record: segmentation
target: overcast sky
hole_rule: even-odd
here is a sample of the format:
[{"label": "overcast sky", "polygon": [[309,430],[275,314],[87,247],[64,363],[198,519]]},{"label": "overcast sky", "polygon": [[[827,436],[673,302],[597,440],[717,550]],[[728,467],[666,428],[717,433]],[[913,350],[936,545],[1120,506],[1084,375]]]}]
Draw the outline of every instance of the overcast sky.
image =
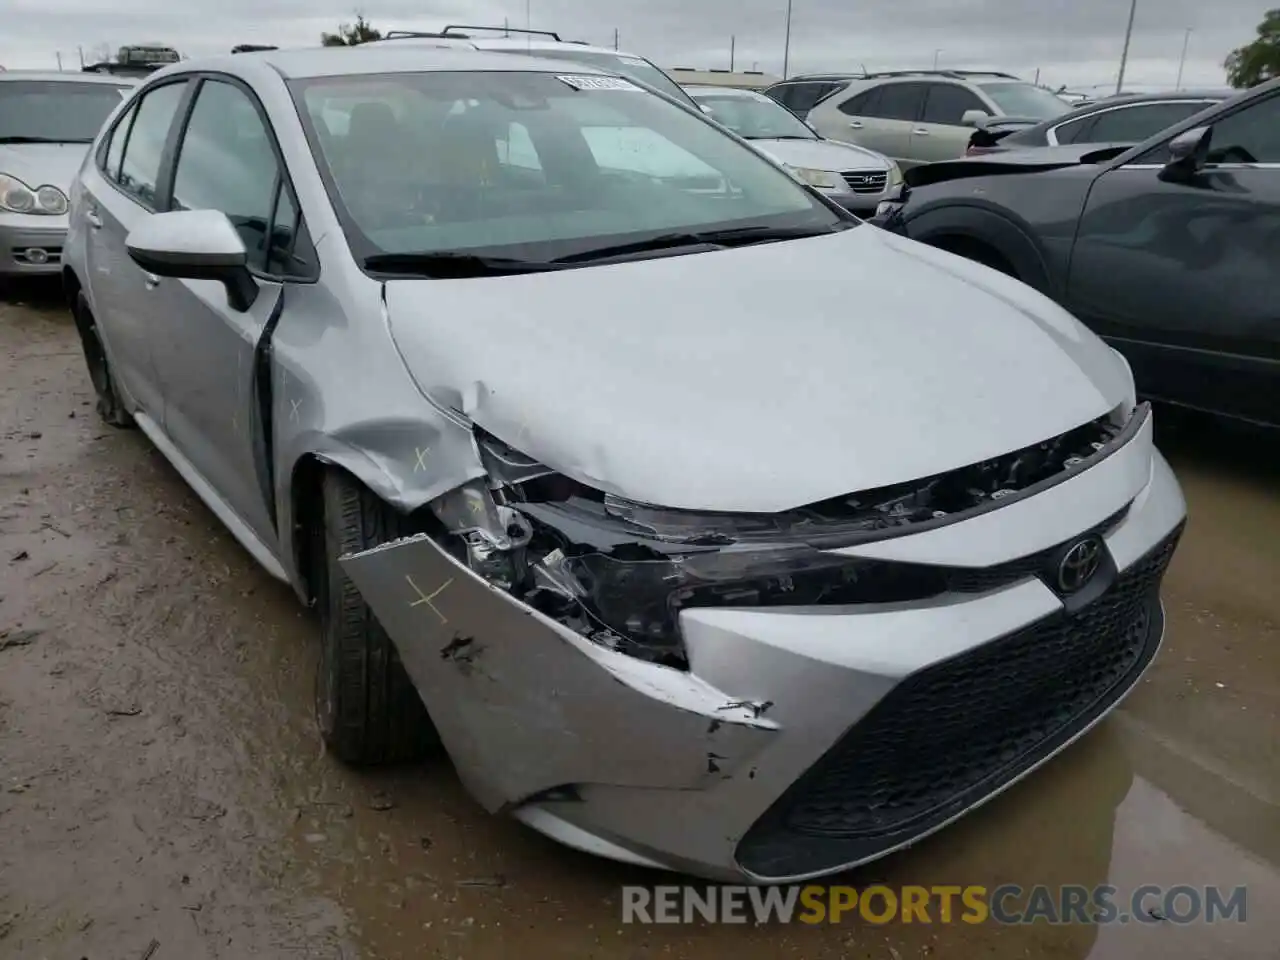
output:
[{"label": "overcast sky", "polygon": [[[790,71],[932,66],[936,52],[940,66],[1005,69],[1031,78],[1039,68],[1043,83],[1077,86],[1114,84],[1129,7],[1123,0],[794,0]],[[296,46],[317,43],[319,32],[351,18],[358,5],[377,28],[432,29],[450,22],[526,25],[526,0],[220,0],[198,3],[179,0],[3,0],[4,26],[0,33],[0,63],[10,69],[55,67],[57,50],[66,68],[78,67],[77,49],[159,40],[192,57],[227,51],[238,42]],[[728,67],[730,38],[736,35],[737,68],[781,73],[787,0],[527,0],[532,27],[559,31],[564,37],[611,45],[617,28],[622,49],[647,56],[663,66]],[[1192,28],[1183,85],[1223,85],[1222,61],[1230,50],[1252,39],[1266,9],[1277,0],[1139,0],[1127,79],[1134,85],[1174,86],[1186,29]]]}]

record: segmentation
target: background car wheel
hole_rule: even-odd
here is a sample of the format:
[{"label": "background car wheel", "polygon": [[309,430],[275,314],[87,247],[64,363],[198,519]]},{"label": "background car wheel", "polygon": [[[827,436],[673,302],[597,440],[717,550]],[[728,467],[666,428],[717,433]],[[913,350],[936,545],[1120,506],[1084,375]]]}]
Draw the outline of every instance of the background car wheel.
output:
[{"label": "background car wheel", "polygon": [[134,420],[121,401],[104,347],[86,297],[83,291],[78,291],[74,305],[73,314],[81,339],[89,374],[96,393],[96,409],[102,420],[112,426],[123,428],[134,426]]},{"label": "background car wheel", "polygon": [[421,699],[405,671],[392,642],[338,562],[341,555],[375,546],[409,533],[405,517],[388,506],[345,471],[330,468],[322,477],[324,524],[315,532],[317,599],[322,635],[322,651],[315,693],[317,717],[325,743],[336,756],[350,764],[380,764],[419,757],[439,747],[439,737]]}]

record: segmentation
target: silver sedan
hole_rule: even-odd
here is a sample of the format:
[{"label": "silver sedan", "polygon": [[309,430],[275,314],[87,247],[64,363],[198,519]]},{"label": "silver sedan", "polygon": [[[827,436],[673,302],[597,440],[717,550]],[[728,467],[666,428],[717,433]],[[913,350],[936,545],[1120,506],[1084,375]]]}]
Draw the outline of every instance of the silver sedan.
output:
[{"label": "silver sedan", "polygon": [[819,876],[883,856],[937,830],[1031,771],[1098,722],[1140,680],[1164,635],[1159,585],[1182,528],[1184,504],[1123,359],[1046,298],[1000,273],[867,226],[694,109],[586,65],[461,49],[355,49],[260,52],[174,65],[153,74],[105,124],[73,187],[65,275],[103,419],[141,428],[257,560],[317,610],[323,649],[316,709],[328,748],[353,764],[400,759],[442,744],[477,801],[574,847],[630,862],[758,883]]}]

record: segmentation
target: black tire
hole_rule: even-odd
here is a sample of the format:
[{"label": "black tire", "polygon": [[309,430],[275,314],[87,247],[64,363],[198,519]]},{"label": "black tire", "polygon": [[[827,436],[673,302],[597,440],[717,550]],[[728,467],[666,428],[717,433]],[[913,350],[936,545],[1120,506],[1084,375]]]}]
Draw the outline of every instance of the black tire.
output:
[{"label": "black tire", "polygon": [[336,559],[343,554],[369,548],[410,533],[404,516],[388,506],[344,470],[329,468],[322,477],[324,521],[313,533],[317,578],[316,590],[322,641],[321,658],[315,692],[317,718],[326,745],[338,758],[353,765],[374,765],[414,759],[440,749],[437,732],[390,639]]},{"label": "black tire", "polygon": [[119,428],[129,428],[135,426],[135,421],[121,401],[105,350],[85,294],[82,290],[77,292],[73,308],[74,317],[81,339],[87,367],[96,395],[96,409],[101,419],[109,425]]}]

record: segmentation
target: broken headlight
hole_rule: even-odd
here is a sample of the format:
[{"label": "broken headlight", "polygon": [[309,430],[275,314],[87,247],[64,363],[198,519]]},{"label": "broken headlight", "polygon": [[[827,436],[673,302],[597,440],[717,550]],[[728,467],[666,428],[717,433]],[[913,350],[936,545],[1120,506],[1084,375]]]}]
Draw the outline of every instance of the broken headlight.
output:
[{"label": "broken headlight", "polygon": [[943,592],[945,585],[940,573],[926,568],[847,558],[800,546],[728,548],[642,559],[624,558],[597,552],[573,555],[558,547],[531,565],[536,587],[527,600],[594,641],[624,653],[674,665],[686,662],[678,623],[681,610],[699,607],[794,607],[913,600]]}]

